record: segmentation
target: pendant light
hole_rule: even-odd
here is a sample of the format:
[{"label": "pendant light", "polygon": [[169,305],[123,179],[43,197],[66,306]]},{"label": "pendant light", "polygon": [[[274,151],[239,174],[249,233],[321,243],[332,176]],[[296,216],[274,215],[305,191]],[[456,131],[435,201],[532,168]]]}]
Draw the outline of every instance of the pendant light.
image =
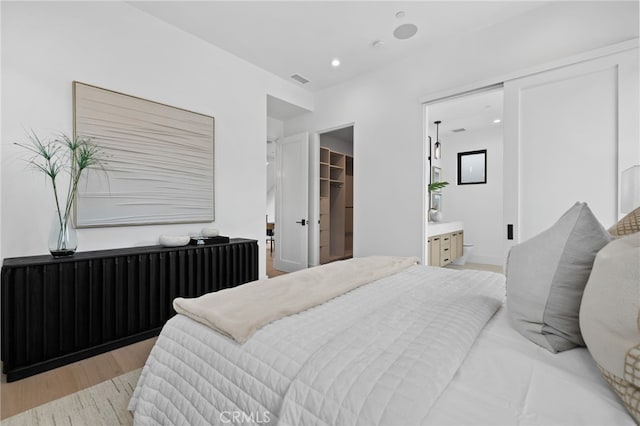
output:
[{"label": "pendant light", "polygon": [[434,147],[434,159],[440,159],[441,157],[441,144],[439,138],[439,126],[441,123],[441,121],[435,121],[434,123],[436,126],[436,141]]}]

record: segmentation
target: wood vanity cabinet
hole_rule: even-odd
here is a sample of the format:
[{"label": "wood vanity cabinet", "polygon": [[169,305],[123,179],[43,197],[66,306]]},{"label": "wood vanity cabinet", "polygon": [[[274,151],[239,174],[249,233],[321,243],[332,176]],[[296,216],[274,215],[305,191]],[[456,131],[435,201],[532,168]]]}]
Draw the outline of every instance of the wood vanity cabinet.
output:
[{"label": "wood vanity cabinet", "polygon": [[450,240],[451,242],[450,247],[450,251],[451,261],[455,260],[458,256],[458,232],[453,232],[452,231]]},{"label": "wood vanity cabinet", "polygon": [[451,261],[452,261],[462,256],[463,252],[463,241],[464,239],[462,230],[451,233]]},{"label": "wood vanity cabinet", "polygon": [[462,255],[463,243],[464,238],[462,229],[454,232],[437,235],[432,236],[428,238],[429,258],[429,266],[445,266],[447,265]]},{"label": "wood vanity cabinet", "polygon": [[444,266],[452,262],[451,255],[451,233],[443,234],[441,240],[440,264],[440,266]]},{"label": "wood vanity cabinet", "polygon": [[440,266],[440,255],[441,239],[441,235],[437,235],[429,238],[428,240],[429,248],[429,266]]}]

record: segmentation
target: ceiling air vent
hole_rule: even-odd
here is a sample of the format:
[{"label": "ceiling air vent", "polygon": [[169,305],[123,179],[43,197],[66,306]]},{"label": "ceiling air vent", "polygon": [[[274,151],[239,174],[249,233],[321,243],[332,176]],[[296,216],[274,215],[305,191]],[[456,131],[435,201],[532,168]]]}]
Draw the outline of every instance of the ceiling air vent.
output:
[{"label": "ceiling air vent", "polygon": [[463,132],[467,130],[464,128],[460,128],[451,130],[453,132]]},{"label": "ceiling air vent", "polygon": [[295,74],[290,76],[290,78],[291,78],[302,84],[310,83],[308,82],[310,81],[300,75],[298,74]]}]

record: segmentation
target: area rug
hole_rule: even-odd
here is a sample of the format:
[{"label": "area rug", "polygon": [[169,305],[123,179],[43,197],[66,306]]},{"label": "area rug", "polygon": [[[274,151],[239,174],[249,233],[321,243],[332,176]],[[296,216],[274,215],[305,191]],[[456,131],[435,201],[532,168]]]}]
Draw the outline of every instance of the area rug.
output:
[{"label": "area rug", "polygon": [[71,425],[75,426],[96,425],[131,425],[133,421],[132,414],[126,409],[140,374],[141,368],[128,373],[34,408],[1,421],[2,426],[12,426],[35,425],[41,426],[56,425]]}]

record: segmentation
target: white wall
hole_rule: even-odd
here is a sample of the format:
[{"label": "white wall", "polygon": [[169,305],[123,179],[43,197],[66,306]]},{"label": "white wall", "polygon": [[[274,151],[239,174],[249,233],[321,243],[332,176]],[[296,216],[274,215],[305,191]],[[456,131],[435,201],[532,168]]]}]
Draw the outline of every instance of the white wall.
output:
[{"label": "white wall", "polygon": [[[0,181],[0,262],[3,258],[2,245],[2,218],[3,216],[2,211],[2,206],[1,185]],[[3,161],[2,146],[0,145],[0,178],[2,177]],[[2,31],[0,31],[0,47],[3,43]],[[2,8],[0,4],[0,25],[2,21]],[[0,71],[2,68],[2,59],[3,55],[0,53]],[[3,102],[0,101],[0,117],[2,117],[2,107]],[[2,92],[2,80],[0,77],[0,97]],[[1,136],[2,121],[0,119],[0,134]],[[0,143],[2,143],[0,139]]]},{"label": "white wall", "polygon": [[[449,133],[443,139],[441,165],[443,179],[451,184],[442,190],[442,212],[444,221],[460,220],[464,222],[465,243],[471,243],[475,246],[467,262],[503,265],[503,240],[507,232],[503,229],[503,146],[502,127],[498,125],[492,128],[458,133]],[[457,185],[457,153],[462,152],[487,149],[487,183],[475,185]]]},{"label": "white wall", "polygon": [[305,115],[285,123],[285,134],[293,134],[306,130],[315,132],[321,129],[334,128],[346,122],[354,122],[354,256],[360,256],[378,254],[421,255],[422,203],[422,187],[423,170],[421,134],[422,109],[416,101],[417,97],[398,90],[398,83],[383,76],[372,80],[370,75],[351,83],[318,93],[315,106],[317,113]]},{"label": "white wall", "polygon": [[315,131],[335,127],[347,122],[354,122],[354,168],[355,172],[354,229],[354,255],[385,254],[422,256],[423,252],[425,163],[422,107],[417,100],[422,96],[452,88],[458,88],[586,51],[638,37],[638,2],[554,2],[505,23],[492,26],[481,31],[431,46],[419,54],[343,84],[329,88],[317,94],[315,112],[285,123],[285,133],[290,134],[304,130]]},{"label": "white wall", "polygon": [[[267,140],[274,141],[282,137],[284,133],[284,121],[268,116],[267,117]],[[267,115],[269,112],[267,109]]]},{"label": "white wall", "polygon": [[[2,2],[2,180],[1,184],[2,220],[2,256],[9,257],[47,253],[47,238],[54,207],[51,194],[44,177],[25,168],[24,152],[11,143],[26,140],[24,129],[32,129],[45,138],[60,131],[72,134],[72,102],[71,83],[75,80],[210,115],[215,117],[215,225],[224,235],[257,239],[264,248],[266,191],[265,144],[267,137],[267,94],[313,110],[313,96],[308,92],[121,2]],[[182,234],[200,230],[206,223],[89,229],[78,230],[79,251],[155,244],[159,234]],[[260,272],[265,275],[264,250],[260,250]]]},{"label": "white wall", "polygon": [[328,133],[320,134],[320,146],[328,148],[334,151],[339,152],[346,155],[353,156],[353,141],[348,141],[332,136],[330,132]]}]

